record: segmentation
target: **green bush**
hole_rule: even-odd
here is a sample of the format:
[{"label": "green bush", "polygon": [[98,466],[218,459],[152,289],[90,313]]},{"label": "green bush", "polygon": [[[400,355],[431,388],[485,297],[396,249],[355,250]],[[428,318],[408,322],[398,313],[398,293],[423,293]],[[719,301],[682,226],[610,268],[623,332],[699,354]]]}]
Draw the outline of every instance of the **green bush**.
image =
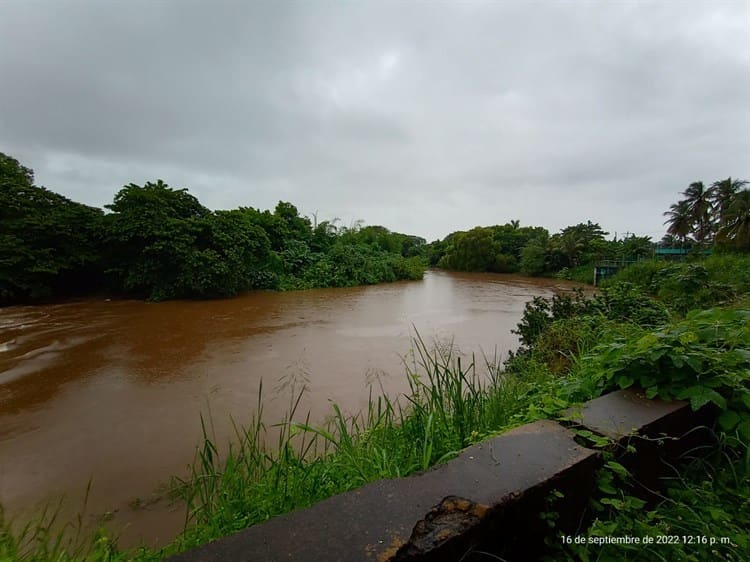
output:
[{"label": "green bush", "polygon": [[603,281],[601,286],[605,287],[618,282],[626,282],[636,286],[645,291],[649,291],[653,283],[654,276],[663,270],[672,266],[669,262],[664,261],[648,260],[629,265],[619,270],[617,274],[611,278]]},{"label": "green bush", "polygon": [[710,307],[730,301],[737,295],[750,292],[750,256],[731,254],[729,255],[718,255],[686,262],[645,261],[623,268],[617,275],[601,284],[605,287],[621,282],[629,282],[661,300],[671,309],[683,315],[690,309]]}]

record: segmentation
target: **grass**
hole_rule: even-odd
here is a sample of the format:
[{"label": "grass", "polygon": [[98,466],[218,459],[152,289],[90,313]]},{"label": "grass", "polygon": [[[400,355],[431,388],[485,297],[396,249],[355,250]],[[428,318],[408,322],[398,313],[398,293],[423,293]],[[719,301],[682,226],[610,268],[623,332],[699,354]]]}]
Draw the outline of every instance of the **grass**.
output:
[{"label": "grass", "polygon": [[[500,430],[524,423],[533,402],[541,399],[543,385],[554,383],[554,378],[542,370],[525,378],[504,376],[497,362],[486,361],[482,373],[473,359],[468,363],[449,349],[430,349],[417,337],[412,354],[412,363],[406,368],[410,391],[400,400],[393,400],[384,395],[370,397],[367,408],[357,415],[347,416],[334,404],[332,419],[323,427],[312,426],[308,419],[296,421],[300,392],[285,421],[274,427],[276,439],[272,447],[266,447],[268,432],[260,414],[249,427],[237,430],[235,440],[223,457],[215,445],[206,435],[189,479],[176,482],[175,490],[186,502],[191,515],[186,530],[166,551],[182,550],[292,510],[379,479],[405,476],[451,458],[464,447]],[[259,400],[258,411],[263,411]]]}]

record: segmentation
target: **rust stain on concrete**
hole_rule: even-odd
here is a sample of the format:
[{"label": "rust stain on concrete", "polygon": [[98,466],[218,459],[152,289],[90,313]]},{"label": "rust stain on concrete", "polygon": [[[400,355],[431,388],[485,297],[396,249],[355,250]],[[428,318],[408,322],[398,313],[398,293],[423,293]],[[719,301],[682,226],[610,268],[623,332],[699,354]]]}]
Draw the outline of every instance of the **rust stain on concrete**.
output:
[{"label": "rust stain on concrete", "polygon": [[398,537],[394,537],[392,541],[388,547],[378,555],[378,562],[388,562],[392,560],[395,556],[401,547],[405,544],[402,538]]}]

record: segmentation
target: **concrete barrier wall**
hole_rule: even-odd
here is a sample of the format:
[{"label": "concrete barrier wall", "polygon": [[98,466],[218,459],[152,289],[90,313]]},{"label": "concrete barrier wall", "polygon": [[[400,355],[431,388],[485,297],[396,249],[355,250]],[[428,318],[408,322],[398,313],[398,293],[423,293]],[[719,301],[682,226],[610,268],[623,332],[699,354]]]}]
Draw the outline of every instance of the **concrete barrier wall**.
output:
[{"label": "concrete barrier wall", "polygon": [[[242,561],[252,562],[295,561],[398,561],[487,560],[486,551],[508,560],[531,560],[542,554],[549,527],[539,514],[552,510],[559,514],[555,533],[582,533],[588,522],[587,506],[595,485],[595,472],[602,461],[600,452],[577,443],[572,425],[614,439],[622,461],[647,491],[654,487],[667,464],[706,436],[690,430],[701,423],[685,402],[648,400],[637,389],[610,393],[567,412],[567,427],[547,419],[530,423],[463,450],[458,457],[431,470],[405,478],[381,480],[260,524],[171,558],[175,562]],[[627,453],[627,444],[636,440],[636,452]],[[552,490],[557,491],[555,504],[548,503]]]}]

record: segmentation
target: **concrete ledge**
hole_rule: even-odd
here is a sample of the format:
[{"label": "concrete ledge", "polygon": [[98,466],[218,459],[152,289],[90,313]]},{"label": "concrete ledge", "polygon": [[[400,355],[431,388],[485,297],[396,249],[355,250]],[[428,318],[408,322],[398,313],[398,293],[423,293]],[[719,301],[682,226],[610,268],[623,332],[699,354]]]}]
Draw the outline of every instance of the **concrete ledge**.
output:
[{"label": "concrete ledge", "polygon": [[[610,393],[590,401],[577,408],[571,408],[565,412],[571,423],[603,436],[614,439],[617,445],[615,452],[617,458],[635,477],[636,490],[646,499],[659,497],[656,491],[660,486],[660,478],[674,474],[673,463],[692,449],[712,444],[714,439],[707,427],[716,413],[709,407],[694,413],[688,402],[679,400],[665,401],[657,398],[648,399],[641,388],[631,388]],[[637,451],[629,454],[627,445],[634,445]]]},{"label": "concrete ledge", "polygon": [[[240,562],[317,561],[359,562],[368,560],[381,562],[481,560],[466,554],[475,548],[501,556],[505,560],[531,560],[543,554],[545,533],[550,532],[539,514],[552,509],[559,515],[556,532],[581,533],[586,521],[586,509],[596,481],[595,472],[601,462],[600,452],[578,445],[573,432],[550,420],[541,420],[515,429],[464,450],[457,458],[424,473],[405,478],[378,481],[260,524],[172,558],[174,562],[236,561]],[[608,394],[567,412],[570,419],[593,432],[615,439],[622,452],[631,439],[642,439],[635,453],[620,457],[647,489],[655,485],[665,466],[663,457],[673,459],[696,441],[682,437],[705,420],[691,412],[688,403],[647,400],[641,391],[629,389]],[[552,506],[548,502],[552,489],[561,492],[563,497]],[[665,447],[655,438],[666,435],[671,438]]]},{"label": "concrete ledge", "polygon": [[309,508],[295,511],[175,557],[173,561],[273,561],[334,560],[342,562],[369,560],[415,560],[433,554],[430,559],[450,558],[455,553],[468,550],[473,543],[482,540],[482,529],[490,530],[510,505],[532,495],[537,496],[563,484],[574,485],[590,479],[598,463],[598,453],[580,446],[574,441],[572,433],[553,422],[544,420],[517,428],[493,439],[465,449],[456,459],[427,472],[407,478],[377,481],[356,490],[327,499]]},{"label": "concrete ledge", "polygon": [[669,402],[656,398],[648,400],[642,390],[630,388],[625,390],[615,391],[590,401],[577,408],[571,408],[566,411],[565,415],[582,426],[602,436],[621,441],[635,435],[654,437],[659,433],[670,429],[673,419],[680,419],[690,412],[690,407],[687,402],[675,400]]}]

